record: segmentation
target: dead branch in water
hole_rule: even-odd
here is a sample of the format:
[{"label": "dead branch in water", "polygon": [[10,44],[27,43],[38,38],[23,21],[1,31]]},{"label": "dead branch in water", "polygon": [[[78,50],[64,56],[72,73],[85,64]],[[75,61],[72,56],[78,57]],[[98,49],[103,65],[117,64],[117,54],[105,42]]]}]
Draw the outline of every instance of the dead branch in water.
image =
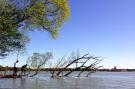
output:
[{"label": "dead branch in water", "polygon": [[83,72],[87,70],[91,70],[89,74],[87,75],[89,75],[94,72],[96,71],[94,70],[96,70],[100,67],[96,67],[100,62],[101,61],[98,57],[94,57],[91,59],[97,60],[93,63],[92,63],[88,66],[87,66],[79,73],[77,77],[79,77]]},{"label": "dead branch in water", "polygon": [[85,54],[85,55],[81,57],[74,60],[64,67],[62,71],[61,69],[57,74],[58,77],[60,74],[61,72],[62,74],[63,70],[67,68],[74,63],[81,59],[86,58],[84,57],[88,55],[89,54]]},{"label": "dead branch in water", "polygon": [[[82,68],[82,67],[84,67],[85,64],[87,63],[87,61],[89,61],[92,57],[83,57],[82,59],[87,59],[87,60],[85,60],[84,62],[82,62],[83,64],[81,66],[77,67],[69,72],[63,76],[67,76],[72,73],[73,71],[76,71]],[[80,60],[81,60],[81,59]],[[77,62],[78,63],[78,62]]]}]

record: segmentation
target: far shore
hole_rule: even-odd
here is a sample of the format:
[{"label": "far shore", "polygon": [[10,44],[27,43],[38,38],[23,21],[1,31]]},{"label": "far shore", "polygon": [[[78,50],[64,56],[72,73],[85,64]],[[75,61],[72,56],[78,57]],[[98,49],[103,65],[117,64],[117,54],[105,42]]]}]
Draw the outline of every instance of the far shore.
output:
[{"label": "far shore", "polygon": [[[96,71],[109,72],[135,72],[135,69],[96,69],[98,70],[91,69],[83,70],[83,68],[75,70],[73,69],[75,68],[65,68],[67,69],[63,68],[41,68],[37,70],[42,71],[61,71],[59,70],[66,71]],[[4,67],[0,66],[0,71],[13,71],[13,67]],[[27,68],[29,71],[36,71],[36,69],[33,69],[29,68],[31,69]],[[19,67],[17,67],[18,71],[21,71],[21,68]]]}]

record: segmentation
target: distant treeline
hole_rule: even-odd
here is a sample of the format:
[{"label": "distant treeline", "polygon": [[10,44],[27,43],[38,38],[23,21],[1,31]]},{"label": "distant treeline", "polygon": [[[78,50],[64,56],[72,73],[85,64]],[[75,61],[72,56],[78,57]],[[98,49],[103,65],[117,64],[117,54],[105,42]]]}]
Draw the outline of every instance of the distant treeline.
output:
[{"label": "distant treeline", "polygon": [[[59,68],[40,68],[39,71],[61,71],[59,70],[66,71],[73,71],[71,70],[76,71],[83,71],[81,70],[88,71],[95,71],[94,69],[89,69],[85,70],[87,69],[84,70],[84,68],[79,68],[81,69],[74,70],[74,68],[65,68],[67,69]],[[103,71],[113,72],[117,72],[130,71],[135,71],[135,69],[97,69],[96,71]],[[13,69],[13,67],[0,67],[0,71],[4,71],[6,70],[9,71],[7,70],[12,71]],[[35,71],[37,69],[27,69],[31,71]],[[17,68],[19,72],[21,69],[20,67]]]},{"label": "distant treeline", "polygon": [[128,72],[132,71],[135,71],[135,69],[98,69],[98,71],[104,71],[115,72],[119,72],[130,71]]},{"label": "distant treeline", "polygon": [[[73,71],[71,70],[76,71],[80,71],[84,70],[83,68],[75,70],[73,69],[75,68],[65,68],[67,69],[61,68],[41,68],[37,70],[42,71],[61,71],[59,70],[66,71]],[[4,71],[7,70],[12,71],[13,69],[13,67],[0,67],[0,71]],[[36,71],[36,69],[27,68],[27,70],[34,71]],[[92,69],[88,69],[86,70],[84,71],[95,71]],[[19,67],[17,67],[18,71],[20,71],[22,69]]]}]

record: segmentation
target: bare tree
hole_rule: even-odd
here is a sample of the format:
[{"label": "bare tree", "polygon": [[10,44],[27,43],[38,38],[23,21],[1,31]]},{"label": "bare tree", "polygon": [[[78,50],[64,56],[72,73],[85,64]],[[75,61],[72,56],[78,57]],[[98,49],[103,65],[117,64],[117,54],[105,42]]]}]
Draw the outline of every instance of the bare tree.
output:
[{"label": "bare tree", "polygon": [[56,72],[55,69],[58,69],[63,68],[66,64],[67,66],[68,61],[66,59],[65,61],[65,56],[62,57],[62,58],[52,65],[54,66],[50,67],[54,69],[54,70],[51,70],[50,73],[51,73],[52,77],[57,76],[54,74],[57,74],[57,70]]},{"label": "bare tree", "polygon": [[[101,66],[98,65],[101,61],[102,60],[101,57],[97,57],[89,55],[90,54],[85,54],[81,56],[80,57],[79,53],[75,54],[76,53],[72,53],[71,56],[70,56],[67,58],[66,59],[64,55],[60,60],[56,60],[58,61],[54,63],[48,60],[52,58],[52,53],[46,52],[48,53],[43,54],[37,53],[33,53],[33,55],[28,59],[29,67],[30,69],[30,67],[34,69],[35,69],[35,73],[30,76],[31,77],[32,77],[38,74],[39,69],[45,65],[46,64],[47,66],[47,63],[50,63],[50,66],[48,66],[49,70],[51,74],[51,77],[57,77],[55,78],[59,77],[68,76],[75,71],[78,71],[79,72],[77,76],[77,77],[81,76],[82,73],[86,71],[87,71],[86,77],[87,75],[87,77],[92,73],[96,72],[97,69],[101,67]],[[73,65],[76,64],[76,68],[73,68]],[[77,65],[78,64],[80,65]]]},{"label": "bare tree", "polygon": [[100,62],[101,61],[99,57],[90,57],[90,58],[95,60],[96,61],[90,64],[84,68],[82,70],[78,75],[77,77],[78,77],[85,71],[90,70],[88,74],[86,75],[88,76],[92,73],[93,73],[100,67],[98,66],[97,68],[97,66]]},{"label": "bare tree", "polygon": [[[80,71],[78,75],[78,77],[85,71],[86,71],[90,72],[86,75],[89,76],[90,74],[91,73],[92,73],[100,67],[98,65],[101,61],[101,57],[95,57],[88,54],[84,54],[83,56],[80,56],[78,52],[77,54],[72,53],[71,57],[69,57],[70,60],[68,60],[72,62],[69,62],[67,65],[66,64],[64,68],[61,68],[60,72],[59,70],[58,73],[55,75],[60,76],[61,73],[69,67],[70,67],[71,67],[71,70],[67,73],[63,75],[66,76],[70,75],[72,72],[76,71]],[[76,68],[73,68],[70,66],[73,66],[73,64],[76,64]],[[77,66],[78,62],[80,64],[81,65]],[[92,61],[92,62],[89,61],[93,60]],[[91,70],[91,71],[87,71],[89,70]],[[71,59],[73,60],[71,61]]]},{"label": "bare tree", "polygon": [[85,55],[79,58],[75,59],[66,65],[63,69],[62,71],[61,69],[57,74],[58,77],[60,74],[61,73],[63,73],[61,72],[73,64],[79,60],[84,58],[84,57],[88,55],[89,54],[85,54]]}]

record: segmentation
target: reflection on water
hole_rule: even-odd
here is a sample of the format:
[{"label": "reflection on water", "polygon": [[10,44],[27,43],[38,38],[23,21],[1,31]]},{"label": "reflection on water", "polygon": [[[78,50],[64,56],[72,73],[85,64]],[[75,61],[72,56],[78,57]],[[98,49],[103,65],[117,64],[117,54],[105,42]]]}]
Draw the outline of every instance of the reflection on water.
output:
[{"label": "reflection on water", "polygon": [[41,74],[35,78],[31,78],[27,77],[27,78],[7,79],[0,79],[0,89],[135,89],[135,73],[133,72],[118,72],[120,73],[112,72],[98,72],[87,78],[85,77],[76,78],[78,77],[68,77],[61,79],[53,79],[46,76],[42,74]]}]

